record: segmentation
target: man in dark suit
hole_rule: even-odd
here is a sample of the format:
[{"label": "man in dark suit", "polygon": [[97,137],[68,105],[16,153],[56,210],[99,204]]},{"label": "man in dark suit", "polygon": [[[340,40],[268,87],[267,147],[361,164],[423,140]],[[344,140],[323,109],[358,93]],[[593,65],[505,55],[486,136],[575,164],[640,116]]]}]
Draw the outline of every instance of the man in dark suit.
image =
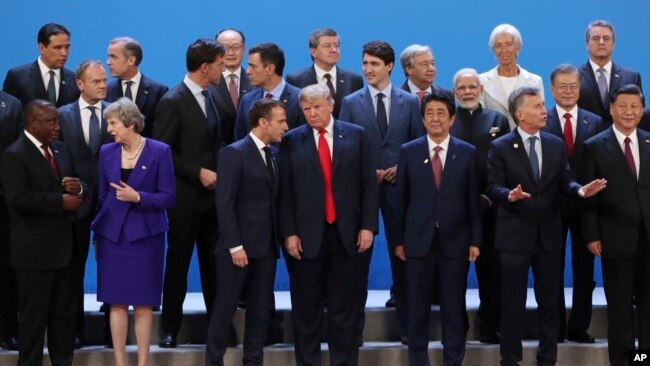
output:
[{"label": "man in dark suit", "polygon": [[41,99],[30,102],[25,108],[25,132],[3,153],[0,168],[0,178],[11,221],[10,244],[10,264],[16,271],[19,299],[20,329],[18,342],[19,350],[18,366],[34,366],[42,364],[44,335],[47,330],[49,356],[53,365],[72,365],[73,347],[72,343],[76,313],[73,276],[74,237],[73,214],[82,206],[84,186],[76,176],[71,153],[63,143],[56,141],[59,131],[59,123],[56,107],[50,102]]},{"label": "man in dark suit", "polygon": [[562,139],[540,130],[546,126],[547,114],[542,97],[538,89],[529,87],[520,87],[511,93],[508,103],[510,112],[518,126],[515,130],[491,143],[488,155],[488,196],[498,204],[495,246],[500,255],[502,284],[501,341],[501,366],[517,365],[522,359],[521,324],[525,315],[528,272],[532,266],[538,311],[539,344],[537,355],[537,365],[554,365],[557,359],[558,309],[561,278],[563,241],[561,237],[561,220],[558,202],[561,194],[588,197],[603,189],[607,183],[603,180],[595,180],[584,186],[579,185],[573,178],[569,167],[567,154]]},{"label": "man in dark suit", "polygon": [[134,101],[145,118],[145,126],[141,133],[142,136],[151,137],[155,123],[155,111],[159,101],[168,89],[166,86],[142,74],[138,68],[143,58],[143,54],[141,46],[139,42],[129,37],[120,37],[114,39],[109,43],[107,65],[109,69],[111,76],[116,79],[109,81],[106,101],[113,102],[122,97],[126,97]]},{"label": "man in dark suit", "polygon": [[[613,126],[586,141],[584,151],[583,172],[585,180],[598,176],[607,179],[607,189],[583,205],[582,217],[584,239],[590,252],[601,258],[604,288],[608,306],[608,348],[610,365],[628,365],[629,351],[635,349],[635,331],[638,335],[638,349],[650,349],[650,275],[650,247],[648,235],[650,231],[650,218],[647,213],[650,208],[650,177],[648,173],[650,161],[650,133],[636,128],[643,112],[644,96],[636,85],[625,85],[612,94],[610,109],[613,120]],[[638,333],[634,323],[634,298],[636,303]]]},{"label": "man in dark suit", "polygon": [[[15,272],[9,265],[9,220],[7,207],[0,188],[0,292],[2,296],[0,300],[0,348],[17,351],[18,318],[17,303],[18,299]],[[0,90],[0,154],[19,137],[23,129],[23,116],[22,107],[18,99]]]},{"label": "man in dark suit", "polygon": [[406,262],[409,313],[408,320],[409,365],[428,365],[429,321],[431,310],[431,294],[434,288],[435,278],[439,278],[443,352],[443,365],[462,365],[465,352],[465,301],[468,261],[475,261],[480,254],[481,236],[480,200],[476,148],[448,134],[454,119],[455,105],[449,95],[441,91],[434,91],[424,97],[422,105],[422,117],[428,134],[401,146],[397,177],[396,219],[397,243],[394,249],[395,255]]},{"label": "man in dark suit", "polygon": [[458,70],[454,77],[454,87],[453,91],[457,102],[457,107],[453,125],[448,129],[451,135],[475,146],[477,150],[477,174],[481,196],[482,239],[481,254],[475,262],[475,266],[478,284],[480,303],[475,322],[476,336],[478,340],[484,343],[498,344],[499,340],[501,283],[500,266],[498,254],[494,247],[494,231],[496,223],[496,206],[487,196],[487,159],[489,144],[494,140],[510,132],[509,123],[507,117],[500,113],[489,109],[485,109],[479,104],[483,90],[478,73],[473,69],[465,69]]},{"label": "man in dark suit", "polygon": [[286,82],[282,76],[285,64],[284,51],[274,43],[262,43],[253,47],[249,50],[247,74],[250,80],[251,85],[259,87],[243,96],[239,104],[234,130],[234,141],[238,140],[246,136],[250,131],[249,112],[254,102],[262,98],[269,98],[281,101],[285,106],[288,126],[291,129],[305,123],[305,118],[300,111],[299,100],[300,89]]},{"label": "man in dark suit", "polygon": [[79,100],[59,108],[60,128],[59,139],[64,142],[70,151],[79,177],[87,184],[86,197],[82,206],[76,213],[75,228],[75,233],[77,245],[73,260],[75,271],[74,276],[77,301],[77,326],[74,342],[75,348],[79,348],[83,345],[84,327],[84,280],[86,261],[88,256],[90,239],[90,224],[95,216],[98,188],[98,165],[99,149],[101,145],[112,142],[112,138],[107,131],[106,122],[103,118],[103,110],[108,104],[103,101],[106,96],[107,75],[101,62],[97,60],[86,60],[79,65],[75,72],[77,85],[81,94]]},{"label": "man in dark suit", "polygon": [[333,113],[334,118],[338,118],[340,111],[342,101],[344,97],[364,87],[362,76],[337,66],[340,60],[340,38],[335,30],[327,28],[320,28],[311,32],[309,36],[309,43],[310,53],[313,65],[304,69],[292,73],[287,76],[287,82],[299,88],[301,88],[318,83],[322,83],[328,87],[331,95],[335,101]]},{"label": "man in dark suit", "polygon": [[[553,134],[564,140],[572,173],[576,180],[580,183],[584,183],[581,179],[581,166],[583,159],[583,153],[584,141],[604,130],[606,126],[600,117],[577,106],[581,86],[579,70],[572,65],[564,64],[555,68],[551,74],[551,92],[557,105],[547,110],[548,119],[546,126],[543,131]],[[587,333],[591,319],[592,307],[592,294],[595,284],[593,277],[594,269],[594,257],[587,249],[586,244],[583,239],[579,216],[579,210],[581,203],[576,199],[562,199],[562,238],[564,243],[570,229],[571,241],[573,285],[573,297],[571,314],[569,318],[567,332],[566,308],[563,290],[560,292],[559,315],[559,328],[558,341],[563,343],[565,336],[568,340],[583,343],[594,343],[594,338]],[[560,286],[564,287],[564,279],[562,275]],[[565,260],[561,260],[563,274]]]},{"label": "man in dark suit", "polygon": [[586,33],[586,47],[589,54],[589,59],[580,69],[581,84],[578,105],[581,108],[598,115],[608,124],[612,124],[612,117],[609,110],[610,96],[621,86],[632,83],[636,85],[641,89],[641,77],[638,71],[625,68],[613,63],[612,56],[615,40],[615,32],[612,24],[604,20],[595,20],[588,25]]},{"label": "man in dark suit", "polygon": [[4,81],[3,90],[19,99],[24,107],[31,101],[35,99],[43,99],[48,100],[59,107],[75,101],[79,96],[79,91],[75,84],[75,77],[73,73],[64,67],[69,54],[70,44],[70,32],[62,25],[54,23],[49,23],[40,28],[37,39],[40,56],[35,62],[19,66],[9,70]]},{"label": "man in dark suit", "polygon": [[218,172],[219,182],[216,188],[216,202],[220,233],[217,249],[217,296],[209,323],[206,344],[206,365],[223,365],[223,358],[229,338],[229,328],[240,296],[245,292],[247,300],[243,364],[261,365],[263,360],[262,348],[265,342],[267,328],[271,323],[271,314],[275,311],[273,290],[280,240],[277,232],[279,163],[277,159],[278,151],[272,144],[280,143],[284,134],[288,129],[285,110],[281,102],[264,98],[255,102],[250,112],[251,133],[246,137],[221,150]]},{"label": "man in dark suit", "polygon": [[300,94],[300,104],[308,124],[294,129],[285,135],[281,147],[281,182],[279,231],[285,242],[288,264],[291,268],[291,291],[296,363],[300,365],[321,365],[320,341],[324,319],[324,305],[327,300],[327,334],[331,365],[358,365],[357,330],[361,289],[364,282],[363,274],[357,270],[362,254],[371,248],[374,233],[378,228],[378,190],[371,158],[371,147],[363,128],[333,118],[332,113],[334,102],[328,88],[320,83],[304,88]]},{"label": "man in dark suit", "polygon": [[221,81],[216,86],[212,85],[213,91],[217,97],[217,107],[219,114],[222,134],[223,138],[222,145],[227,145],[233,142],[234,127],[237,115],[237,110],[243,96],[252,89],[246,69],[242,67],[243,56],[246,50],[245,38],[242,32],[233,28],[227,28],[219,31],[216,36],[216,40],[226,48],[226,53],[224,57],[224,63],[225,67]]},{"label": "man in dark suit", "polygon": [[417,44],[413,44],[405,48],[400,56],[400,62],[406,78],[407,78],[401,86],[401,89],[418,96],[420,103],[425,95],[437,90],[445,93],[453,100],[453,93],[434,84],[436,78],[437,70],[434,57],[431,49],[427,46]]},{"label": "man in dark suit", "polygon": [[[388,247],[392,248],[396,243],[394,209],[395,180],[400,146],[405,143],[425,134],[417,97],[393,86],[390,81],[390,76],[395,60],[393,48],[385,41],[373,41],[364,45],[362,52],[362,70],[368,86],[344,98],[341,108],[340,119],[365,127],[370,145],[373,167],[376,172],[376,179],[380,186],[380,204]],[[389,249],[389,255],[397,308],[398,320],[402,341],[406,343],[406,320],[407,312],[404,264]],[[367,251],[362,269],[367,280],[372,251]],[[367,292],[364,287],[360,311],[364,312]],[[359,331],[360,343],[365,319],[363,314]]]},{"label": "man in dark suit", "polygon": [[171,146],[176,180],[176,206],[168,211],[169,224],[166,266],[164,275],[160,346],[166,348],[176,348],[176,336],[180,328],[182,317],[182,307],[187,289],[187,275],[195,241],[197,248],[204,301],[209,315],[215,298],[216,274],[216,259],[214,253],[217,239],[215,199],[214,192],[217,176],[216,171],[221,137],[215,97],[208,89],[208,85],[220,82],[223,69],[225,47],[215,40],[199,39],[189,45],[186,54],[187,73],[183,81],[168,91],[158,104],[153,137]]}]

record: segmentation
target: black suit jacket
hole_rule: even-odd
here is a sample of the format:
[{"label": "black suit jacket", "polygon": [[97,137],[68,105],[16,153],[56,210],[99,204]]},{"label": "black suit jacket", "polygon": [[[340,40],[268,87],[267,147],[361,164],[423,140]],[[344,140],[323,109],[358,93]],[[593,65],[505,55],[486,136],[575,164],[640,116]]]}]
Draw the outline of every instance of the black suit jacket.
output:
[{"label": "black suit jacket", "polygon": [[[155,124],[155,111],[158,103],[164,94],[168,91],[168,87],[160,83],[141,74],[141,80],[135,98],[135,102],[141,112],[145,117],[145,126],[141,134],[146,137],[151,137],[153,133],[153,129]],[[112,103],[123,96],[122,79],[114,79],[109,82],[107,89],[107,95],[105,100]]]},{"label": "black suit jacket", "polygon": [[4,150],[18,138],[23,129],[24,118],[23,115],[22,107],[18,99],[0,90],[0,153],[4,152]]},{"label": "black suit jacket", "polygon": [[[336,91],[335,101],[333,113],[334,118],[338,118],[343,98],[352,93],[362,88],[363,88],[363,78],[359,75],[350,71],[341,68],[337,66],[336,83],[335,87]],[[286,80],[291,84],[301,89],[307,86],[319,83],[318,82],[316,72],[313,65],[306,68],[287,75]]]},{"label": "black suit jacket", "polygon": [[[176,209],[186,211],[205,211],[214,205],[214,192],[205,188],[201,183],[199,177],[200,168],[205,168],[216,172],[219,151],[220,137],[217,125],[217,131],[211,131],[206,117],[194,96],[183,81],[169,90],[160,101],[156,110],[156,122],[152,137],[171,146],[176,182]],[[211,92],[209,101],[216,110],[216,104],[214,96]]]},{"label": "black suit jacket", "polygon": [[63,210],[61,177],[69,176],[76,176],[72,157],[68,149],[62,142],[56,141],[50,145],[61,178],[53,171],[39,149],[23,134],[3,153],[0,168],[0,177],[11,219],[10,248],[10,265],[16,269],[43,270],[62,268],[70,263],[74,243],[73,226],[73,214]]},{"label": "black suit jacket", "polygon": [[[86,182],[87,186],[86,196],[88,197],[82,206],[76,213],[78,218],[83,218],[95,214],[96,207],[92,207],[96,202],[98,190],[98,180],[99,150],[95,156],[90,150],[85,140],[83,132],[79,105],[78,101],[74,102],[58,109],[60,125],[59,140],[63,141],[71,152],[75,167],[80,179]],[[102,116],[101,121],[101,145],[113,142],[111,135],[107,131],[107,125],[106,121]],[[102,113],[109,104],[105,102],[102,102]]]},{"label": "black suit jacket", "polygon": [[[19,99],[24,107],[31,101],[35,99],[41,99],[48,100],[47,90],[44,84],[38,61],[19,66],[9,70],[4,81],[3,90]],[[79,98],[80,93],[76,84],[76,78],[73,72],[65,68],[61,68],[61,82],[59,86],[59,92],[56,106],[59,107],[73,102]]]},{"label": "black suit jacket", "polygon": [[589,139],[585,143],[583,169],[583,180],[590,181],[597,178],[607,178],[607,188],[587,200],[583,207],[582,219],[585,242],[600,240],[602,245],[602,257],[610,259],[629,258],[635,251],[638,244],[639,225],[645,225],[645,233],[650,233],[650,133],[637,129],[640,162],[638,181],[632,174],[628,167],[623,150],[615,136],[613,126]]},{"label": "black suit jacket", "polygon": [[[609,105],[604,105],[601,99],[597,81],[589,60],[579,68],[581,80],[580,95],[578,102],[579,107],[595,114],[599,116],[611,126],[612,118],[609,109]],[[640,73],[630,69],[624,68],[616,64],[612,63],[612,69],[609,88],[608,90],[610,95],[619,88],[627,84],[634,84],[642,89]]]},{"label": "black suit jacket", "polygon": [[[437,91],[441,91],[453,100],[454,100],[454,96],[452,91],[451,93],[451,91],[438,86],[434,84],[432,84],[430,88],[430,92]],[[410,93],[413,93],[410,88],[408,84],[408,79],[403,82],[400,88]]]},{"label": "black suit jacket", "polygon": [[[223,136],[222,145],[227,145],[233,142],[234,127],[235,125],[237,114],[237,107],[234,106],[228,87],[228,83],[222,75],[219,84],[210,86],[210,88],[216,97],[216,103],[221,125],[221,135]],[[246,73],[246,69],[242,68],[240,76],[238,105],[240,104],[243,96],[253,88],[250,83],[250,80]]]}]

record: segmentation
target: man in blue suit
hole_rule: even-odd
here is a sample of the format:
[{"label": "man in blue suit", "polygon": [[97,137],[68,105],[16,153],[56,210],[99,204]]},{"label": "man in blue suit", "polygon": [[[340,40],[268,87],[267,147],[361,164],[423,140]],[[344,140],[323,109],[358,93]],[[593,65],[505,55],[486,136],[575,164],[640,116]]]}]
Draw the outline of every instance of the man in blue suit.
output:
[{"label": "man in blue suit", "polygon": [[622,86],[631,83],[642,89],[640,73],[613,63],[612,58],[615,41],[615,32],[612,24],[605,20],[595,20],[588,25],[586,33],[586,47],[589,54],[589,59],[580,69],[581,85],[578,106],[601,117],[605,121],[611,125],[612,119],[609,109],[610,95]]},{"label": "man in blue suit", "polygon": [[153,127],[155,123],[155,111],[159,101],[168,89],[168,87],[142,74],[138,68],[143,58],[143,54],[141,46],[139,42],[129,37],[119,37],[110,41],[108,49],[108,56],[107,63],[111,76],[115,78],[109,82],[107,92],[106,101],[112,102],[122,97],[126,97],[134,101],[145,118],[145,126],[140,135],[151,138],[153,131]]},{"label": "man in blue suit", "polygon": [[478,170],[475,147],[449,135],[449,129],[454,120],[455,105],[447,93],[436,90],[425,96],[422,105],[422,114],[427,135],[402,145],[397,172],[396,225],[397,243],[394,249],[396,256],[406,263],[406,279],[408,298],[408,331],[409,365],[425,366],[430,364],[428,353],[430,306],[435,280],[439,275],[443,354],[443,364],[447,366],[462,364],[465,352],[465,301],[468,261],[475,261],[480,254],[481,236],[481,224]]},{"label": "man in blue suit", "polygon": [[239,297],[245,292],[247,300],[244,340],[244,364],[262,364],[265,338],[274,308],[273,289],[280,241],[277,230],[278,212],[279,162],[277,158],[278,150],[270,144],[280,143],[284,134],[288,129],[285,110],[281,102],[264,98],[255,102],[250,112],[251,131],[248,136],[224,148],[221,152],[218,167],[219,182],[216,188],[216,204],[219,221],[220,235],[217,247],[217,296],[209,323],[206,344],[206,365],[223,365],[223,358],[229,339],[229,330]]},{"label": "man in blue suit", "polygon": [[595,180],[584,186],[575,182],[570,170],[567,153],[562,140],[541,130],[546,126],[547,114],[539,89],[529,87],[520,87],[512,92],[508,100],[509,110],[518,126],[514,131],[492,142],[488,155],[488,196],[499,205],[495,241],[495,246],[500,256],[502,279],[501,344],[501,365],[507,366],[516,365],[522,360],[521,325],[525,315],[528,271],[532,267],[538,311],[539,344],[537,358],[537,365],[554,365],[557,358],[557,342],[559,325],[558,308],[561,286],[563,250],[564,246],[561,237],[560,194],[588,197],[594,195],[605,187],[607,181]]},{"label": "man in blue suit", "polygon": [[301,88],[318,83],[322,83],[328,87],[331,95],[335,101],[333,113],[334,118],[338,118],[343,98],[359,89],[363,88],[363,80],[361,76],[348,70],[343,69],[337,66],[340,60],[340,40],[339,36],[335,30],[327,28],[319,28],[311,32],[309,36],[309,46],[311,59],[313,60],[313,65],[290,74],[287,77],[287,82],[297,87]]},{"label": "man in blue suit", "polygon": [[[401,145],[423,135],[425,131],[422,122],[418,100],[416,96],[393,86],[390,81],[390,74],[394,66],[395,58],[394,50],[386,41],[375,41],[364,44],[362,54],[362,70],[368,86],[344,98],[341,108],[340,119],[365,127],[370,145],[373,167],[376,173],[376,179],[380,186],[380,204],[388,246],[392,248],[396,243],[394,208],[395,181],[399,151]],[[406,343],[406,320],[407,314],[404,264],[389,249],[389,254],[398,318],[402,341]],[[370,250],[365,256],[364,269],[366,282],[372,253]],[[363,291],[360,312],[364,310],[367,291]],[[359,331],[360,343],[362,343],[363,315]]]},{"label": "man in blue suit", "polygon": [[75,101],[79,96],[79,91],[76,87],[74,73],[64,67],[69,55],[70,43],[70,32],[62,25],[54,23],[48,23],[41,27],[38,33],[37,39],[40,56],[35,62],[16,67],[8,71],[3,86],[4,91],[19,99],[24,107],[31,101],[35,99],[41,99],[48,100],[59,107]]},{"label": "man in blue suit", "polygon": [[281,179],[279,231],[284,240],[290,272],[296,363],[300,365],[321,365],[320,341],[322,333],[325,299],[327,303],[327,336],[331,365],[358,365],[357,331],[360,292],[365,279],[358,269],[362,254],[369,250],[378,227],[378,189],[371,157],[371,148],[364,128],[332,118],[333,102],[328,87],[321,84],[305,87],[300,94],[300,104],[308,123],[288,132],[281,144]]},{"label": "man in blue suit", "polygon": [[106,129],[106,121],[102,118],[104,108],[108,105],[104,100],[106,96],[107,75],[101,62],[97,60],[85,60],[75,70],[77,86],[81,93],[79,100],[59,108],[59,116],[61,127],[59,134],[59,139],[64,142],[71,152],[74,163],[80,178],[87,183],[86,201],[76,213],[75,228],[76,241],[78,246],[74,258],[77,303],[79,307],[77,311],[77,326],[74,342],[75,349],[81,347],[83,343],[84,323],[84,310],[83,303],[85,266],[88,255],[90,239],[90,224],[95,216],[98,188],[98,159],[100,146],[113,141]]},{"label": "man in blue suit", "polygon": [[299,101],[300,89],[287,83],[282,76],[285,64],[284,51],[274,43],[262,43],[253,47],[249,51],[247,74],[250,80],[251,85],[258,88],[244,95],[239,105],[234,130],[234,141],[245,137],[250,131],[249,112],[254,102],[262,98],[268,98],[281,101],[285,106],[287,117],[287,123],[290,129],[305,123],[305,119],[300,110]]},{"label": "man in blue suit", "polygon": [[[543,131],[553,134],[564,140],[572,174],[580,182],[584,143],[589,138],[597,134],[607,127],[600,117],[577,106],[581,86],[579,70],[572,65],[564,64],[555,68],[551,74],[551,92],[557,104],[547,110],[548,119],[546,126]],[[588,251],[582,235],[582,230],[579,219],[579,211],[581,203],[576,199],[562,199],[562,237],[564,242],[570,229],[571,241],[573,285],[573,303],[567,331],[564,291],[560,292],[559,314],[560,322],[558,341],[563,342],[566,336],[568,340],[583,343],[594,343],[594,338],[586,332],[590,323],[592,308],[592,292],[595,287],[593,276],[594,268],[594,256]],[[560,278],[562,287],[564,283],[564,278]],[[564,269],[564,260],[561,261]]]}]

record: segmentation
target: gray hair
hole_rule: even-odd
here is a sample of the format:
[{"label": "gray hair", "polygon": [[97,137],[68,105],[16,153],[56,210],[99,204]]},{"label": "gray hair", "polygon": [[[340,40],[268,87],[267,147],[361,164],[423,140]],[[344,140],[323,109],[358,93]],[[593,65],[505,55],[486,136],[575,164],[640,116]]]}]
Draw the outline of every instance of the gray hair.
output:
[{"label": "gray hair", "polygon": [[612,40],[615,41],[615,31],[613,25],[609,22],[605,20],[595,20],[590,23],[587,27],[586,32],[586,42],[588,42],[590,37],[590,32],[591,28],[596,27],[603,27],[608,28],[611,30],[612,34]]},{"label": "gray hair", "polygon": [[336,31],[332,29],[328,28],[320,28],[313,30],[310,34],[308,40],[310,49],[311,48],[317,48],[319,43],[319,39],[324,36],[334,36],[338,38],[338,35]]},{"label": "gray hair", "polygon": [[453,78],[453,83],[454,89],[457,80],[460,76],[466,74],[470,74],[478,79],[479,83],[480,86],[481,84],[480,78],[478,73],[475,69],[471,68],[462,68],[456,72]]},{"label": "gray hair", "polygon": [[431,48],[427,46],[418,44],[412,44],[403,50],[400,56],[400,62],[405,76],[408,78],[408,74],[406,71],[407,67],[414,67],[414,57],[428,52],[433,54]]},{"label": "gray hair", "polygon": [[521,35],[517,28],[510,24],[505,24],[505,23],[497,26],[493,29],[490,35],[489,40],[489,47],[492,49],[496,40],[499,35],[506,34],[511,36],[514,38],[515,42],[519,47],[523,47],[523,40]]},{"label": "gray hair", "polygon": [[328,87],[322,84],[314,84],[306,87],[301,90],[299,100],[301,102],[321,98],[325,98],[330,105],[334,105],[334,101],[330,95],[330,91]]},{"label": "gray hair", "polygon": [[125,97],[122,97],[105,108],[103,114],[105,119],[115,118],[121,121],[125,127],[129,128],[130,126],[134,126],[134,131],[140,133],[143,129],[145,125],[145,118],[140,111],[135,103],[131,100]]},{"label": "gray hair", "polygon": [[135,63],[138,67],[143,58],[143,52],[140,43],[136,40],[130,37],[118,37],[110,41],[109,45],[118,44],[122,44],[124,53],[127,58],[131,57],[135,57]]},{"label": "gray hair", "polygon": [[538,88],[530,87],[521,87],[514,90],[510,95],[508,99],[508,110],[514,121],[518,124],[520,124],[516,116],[516,112],[521,109],[523,105],[523,101],[525,96],[535,96],[540,95],[540,91]]}]

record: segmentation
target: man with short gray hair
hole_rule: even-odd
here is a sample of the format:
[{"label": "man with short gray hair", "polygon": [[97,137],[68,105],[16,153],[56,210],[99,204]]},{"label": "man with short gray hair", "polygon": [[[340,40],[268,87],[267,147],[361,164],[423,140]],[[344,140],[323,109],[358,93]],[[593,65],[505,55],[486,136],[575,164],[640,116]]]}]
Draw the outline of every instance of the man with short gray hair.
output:
[{"label": "man with short gray hair", "polygon": [[453,100],[453,95],[450,91],[435,85],[434,85],[437,72],[434,55],[430,47],[425,45],[413,44],[404,49],[400,56],[400,61],[404,74],[407,79],[400,88],[418,96],[420,103],[425,95],[430,93],[435,90],[441,90]]}]

